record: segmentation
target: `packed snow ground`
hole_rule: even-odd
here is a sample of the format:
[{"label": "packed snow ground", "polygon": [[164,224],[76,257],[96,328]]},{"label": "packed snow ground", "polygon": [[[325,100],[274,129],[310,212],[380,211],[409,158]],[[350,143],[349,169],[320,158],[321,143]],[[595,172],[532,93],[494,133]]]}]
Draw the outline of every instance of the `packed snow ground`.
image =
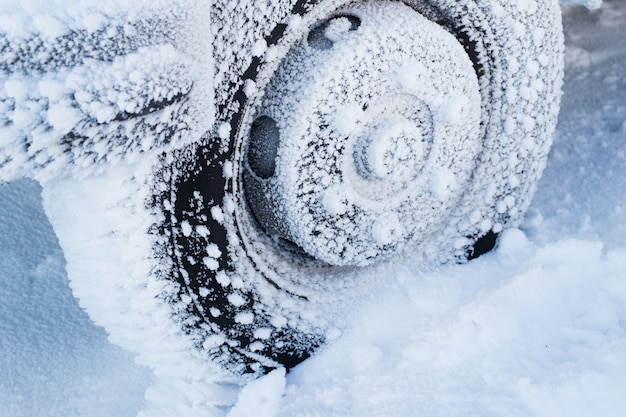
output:
[{"label": "packed snow ground", "polygon": [[[229,416],[550,416],[622,416],[626,407],[626,155],[626,43],[626,1],[611,0],[595,12],[572,6],[564,9],[567,48],[565,88],[559,125],[548,165],[524,227],[503,234],[496,251],[466,265],[443,267],[425,274],[409,262],[388,271],[394,285],[373,290],[371,299],[364,299],[349,320],[351,330],[285,377],[281,369],[245,387]],[[65,273],[63,255],[41,207],[40,189],[34,182],[21,180],[0,187],[0,416],[133,416],[149,405],[145,394],[155,379],[148,369],[134,364],[132,355],[106,341],[106,332],[92,324],[71,294]]]}]

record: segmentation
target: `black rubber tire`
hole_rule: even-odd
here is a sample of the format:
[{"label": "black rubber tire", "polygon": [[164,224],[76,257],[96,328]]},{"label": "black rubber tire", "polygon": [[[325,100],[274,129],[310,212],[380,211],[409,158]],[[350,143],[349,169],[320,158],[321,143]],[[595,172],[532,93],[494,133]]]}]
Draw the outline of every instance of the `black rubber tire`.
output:
[{"label": "black rubber tire", "polygon": [[[243,150],[261,92],[290,47],[320,21],[340,12],[350,1],[298,1],[291,5],[281,3],[265,14],[246,9],[233,17],[224,3],[215,8],[214,22],[225,22],[217,31],[215,53],[221,80],[216,95],[220,118],[214,129],[195,144],[173,153],[155,181],[168,183],[167,190],[155,195],[154,202],[166,215],[159,232],[168,237],[158,250],[164,258],[162,275],[174,282],[178,294],[171,301],[186,332],[194,337],[199,351],[236,373],[259,374],[278,366],[292,367],[308,357],[339,324],[336,318],[374,277],[377,266],[366,269],[331,267],[307,258],[284,242],[277,242],[263,232],[249,212],[242,184]],[[491,249],[501,229],[519,225],[545,163],[557,117],[562,75],[560,13],[557,2],[530,3],[529,9],[518,9],[516,3],[493,0],[406,0],[408,4],[455,35],[473,63],[481,87],[483,122],[483,150],[476,164],[473,179],[459,205],[440,232],[412,250],[425,264],[469,260]],[[261,58],[250,53],[260,42],[270,46]],[[241,33],[250,34],[241,46]]]},{"label": "black rubber tire", "polygon": [[[77,178],[104,172],[121,160],[157,159],[147,184],[136,185],[151,188],[149,201],[130,201],[129,214],[146,211],[152,216],[153,227],[144,231],[154,242],[148,257],[154,264],[150,273],[159,280],[161,302],[167,305],[179,330],[194,341],[195,355],[216,362],[233,374],[255,377],[277,366],[294,367],[340,330],[342,311],[371,286],[384,264],[367,267],[332,267],[303,255],[299,250],[264,233],[249,211],[242,181],[243,152],[262,92],[291,46],[305,38],[312,28],[356,2],[345,0],[278,0],[265,8],[252,1],[233,9],[231,0],[216,0],[211,11],[211,28],[205,34],[213,39],[213,76],[215,119],[209,125],[203,112],[214,112],[199,105],[197,94],[208,90],[202,69],[178,59],[176,53],[204,42],[188,27],[189,11],[179,8],[134,16],[113,16],[105,29],[93,32],[68,26],[65,33],[49,38],[37,33],[26,39],[0,35],[0,81],[51,77],[62,81],[70,71],[85,71],[87,80],[116,72],[116,61],[132,56],[159,62],[165,47],[170,57],[156,83],[138,90],[132,111],[118,107],[103,116],[82,107],[79,92],[94,85],[68,86],[57,102],[81,112],[70,125],[56,126],[50,115],[51,98],[33,92],[24,100],[6,89],[0,92],[0,125],[13,133],[0,141],[0,182],[28,175],[43,182],[72,172]],[[437,222],[440,226],[423,242],[411,248],[410,257],[425,264],[463,262],[491,249],[500,230],[520,224],[544,165],[556,123],[562,75],[562,37],[557,0],[520,2],[501,0],[403,0],[408,5],[456,36],[474,65],[482,100],[482,149],[469,184],[455,209]],[[31,130],[14,129],[16,107],[33,108]],[[47,137],[32,134],[40,131],[58,134],[58,141],[51,148]]]}]

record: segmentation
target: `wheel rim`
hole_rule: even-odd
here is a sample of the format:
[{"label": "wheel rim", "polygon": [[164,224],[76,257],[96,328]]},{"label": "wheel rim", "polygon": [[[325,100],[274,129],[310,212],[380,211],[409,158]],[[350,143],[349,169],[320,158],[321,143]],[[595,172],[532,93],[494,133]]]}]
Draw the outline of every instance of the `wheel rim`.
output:
[{"label": "wheel rim", "polygon": [[[222,51],[218,61],[226,76],[216,97],[221,114],[213,132],[202,140],[200,145],[171,155],[163,178],[176,184],[176,194],[158,198],[167,213],[172,200],[176,205],[175,215],[162,224],[168,238],[158,249],[178,257],[163,273],[175,281],[172,286],[180,301],[172,304],[183,330],[197,338],[200,352],[222,364],[234,373],[247,372],[258,375],[280,363],[289,367],[305,359],[339,326],[352,302],[371,292],[371,284],[389,279],[385,262],[366,268],[333,266],[302,255],[302,251],[268,234],[255,219],[246,164],[251,125],[260,117],[264,92],[289,51],[323,20],[339,14],[355,14],[346,0],[299,0],[292,9],[280,9],[277,14],[258,14],[253,4],[241,17],[242,24],[229,27],[218,45],[237,45],[236,51]],[[527,201],[533,182],[541,171],[558,111],[561,39],[557,1],[539,2],[520,13],[518,4],[489,0],[404,0],[406,4],[455,36],[463,47],[481,86],[481,142],[479,155],[466,191],[456,204],[424,240],[407,253],[412,262],[430,266],[452,261],[463,261],[476,254],[473,246],[479,237],[493,237],[505,226],[518,226],[524,206],[512,203]],[[260,326],[273,329],[271,343],[259,352],[255,332]],[[222,254],[218,263],[204,264],[206,246],[217,242]],[[178,226],[183,220],[206,230],[207,219],[211,235],[192,232],[189,236]],[[543,86],[539,94],[521,97],[513,93],[536,85]],[[231,305],[228,301],[233,291],[245,297],[247,305]],[[522,65],[530,56],[539,60],[530,62],[539,72],[527,72]],[[237,321],[238,314],[254,312],[253,323]],[[226,8],[218,14],[220,21],[230,21],[232,11]],[[214,305],[220,305],[219,318],[210,313]],[[530,117],[536,121],[531,128],[521,123]],[[249,42],[240,34],[249,33]],[[265,53],[258,46],[268,45]],[[215,189],[223,194],[213,197]]]},{"label": "wheel rim", "polygon": [[456,38],[441,27],[401,3],[373,2],[357,5],[316,25],[303,40],[291,49],[267,86],[248,136],[244,180],[247,197],[255,217],[267,232],[293,242],[311,256],[331,265],[367,265],[397,253],[412,243],[421,241],[439,225],[458,201],[471,175],[480,145],[481,101],[477,77],[471,61]]}]

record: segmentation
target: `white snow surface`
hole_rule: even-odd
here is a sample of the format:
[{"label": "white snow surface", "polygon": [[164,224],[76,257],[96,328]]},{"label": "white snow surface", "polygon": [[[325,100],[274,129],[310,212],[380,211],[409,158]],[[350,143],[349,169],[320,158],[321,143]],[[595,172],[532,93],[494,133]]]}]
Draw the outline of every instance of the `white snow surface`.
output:
[{"label": "white snow surface", "polygon": [[[62,251],[41,207],[41,189],[32,181],[18,180],[0,187],[0,416],[130,416],[137,415],[334,416],[622,416],[626,407],[626,148],[626,46],[620,41],[626,28],[626,1],[610,0],[593,12],[577,6],[563,6],[566,41],[566,75],[560,122],[544,176],[522,228],[503,232],[495,251],[465,265],[447,266],[426,273],[408,259],[385,270],[388,279],[360,302],[341,327],[349,329],[286,376],[281,369],[245,386],[237,396],[235,387],[217,383],[210,367],[195,369],[173,349],[163,356],[161,373],[133,362],[134,355],[108,342],[104,330],[91,322],[71,294]],[[88,312],[104,323],[122,316],[114,312]],[[84,296],[107,296],[94,290],[73,288]],[[150,364],[157,360],[158,346],[153,346]],[[108,191],[134,195],[132,190],[121,189]],[[103,201],[107,202],[107,190],[99,188]],[[108,267],[128,268],[123,262]],[[43,89],[54,95],[52,84]],[[128,234],[139,225],[127,225]],[[95,265],[74,265],[87,270]],[[23,2],[36,8],[37,1]],[[141,283],[129,282],[130,290]],[[138,276],[144,266],[136,265]]]}]

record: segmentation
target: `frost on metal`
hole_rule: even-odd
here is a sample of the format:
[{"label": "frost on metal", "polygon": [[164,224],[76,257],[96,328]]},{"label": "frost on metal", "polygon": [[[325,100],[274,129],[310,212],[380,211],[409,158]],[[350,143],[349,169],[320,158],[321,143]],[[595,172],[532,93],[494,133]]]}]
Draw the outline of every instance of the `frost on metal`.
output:
[{"label": "frost on metal", "polygon": [[[333,265],[367,265],[388,257],[415,242],[419,242],[440,225],[440,221],[431,221],[433,211],[444,221],[469,180],[480,146],[480,98],[478,82],[471,60],[453,35],[401,3],[369,3],[348,8],[341,16],[324,23],[326,34],[304,39],[293,47],[266,87],[264,97],[257,109],[258,119],[273,119],[280,134],[280,144],[276,157],[276,173],[267,179],[244,179],[251,194],[263,194],[269,202],[260,204],[266,213],[255,210],[255,195],[248,198],[259,219],[275,215],[279,220],[269,219],[276,232],[294,242],[312,256]],[[321,48],[323,38],[331,46]]]}]

